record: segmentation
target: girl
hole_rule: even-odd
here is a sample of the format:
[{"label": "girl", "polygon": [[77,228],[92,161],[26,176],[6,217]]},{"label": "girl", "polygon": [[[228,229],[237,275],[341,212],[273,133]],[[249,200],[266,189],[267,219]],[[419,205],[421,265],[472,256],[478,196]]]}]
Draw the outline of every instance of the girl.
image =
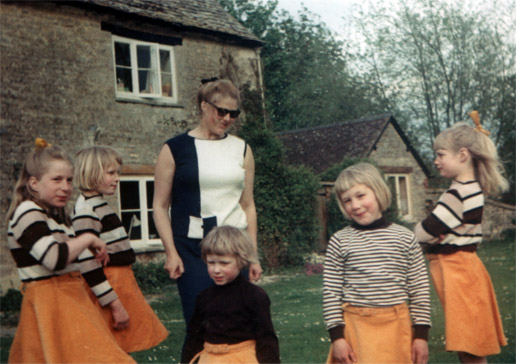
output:
[{"label": "girl", "polygon": [[279,346],[270,315],[270,301],[265,291],[244,278],[241,270],[257,260],[251,239],[241,230],[231,226],[223,226],[212,229],[201,244],[201,254],[208,267],[208,273],[216,285],[201,292],[197,299],[184,347],[181,363],[193,362],[198,358],[200,363],[279,363]]},{"label": "girl", "polygon": [[481,127],[478,118],[478,113],[474,112],[472,116],[478,126],[474,128],[463,122],[458,123],[440,133],[434,142],[434,148],[437,156],[434,162],[441,176],[452,179],[451,187],[440,197],[432,214],[416,227],[416,234],[427,254],[432,280],[444,309],[446,338],[446,350],[458,352],[459,359],[466,363],[486,363],[486,356],[499,353],[501,345],[506,345],[495,296],[489,275],[476,253],[477,246],[482,240],[481,224],[484,196],[507,189],[508,183],[501,174],[502,168],[497,156],[497,151],[486,130]]},{"label": "girl", "polygon": [[[374,166],[361,162],[342,171],[335,183],[337,201],[344,216],[352,220],[351,225],[333,235],[328,244],[324,266],[323,289],[323,304],[324,318],[332,343],[327,363],[426,363],[428,356],[427,336],[430,325],[430,310],[429,283],[421,249],[413,233],[403,227],[386,220],[382,214],[390,204],[390,191],[379,172]],[[411,317],[413,325],[413,333],[411,329]]]},{"label": "girl", "polygon": [[39,363],[43,362],[64,363],[130,363],[134,362],[118,345],[99,314],[88,298],[77,265],[73,263],[80,254],[91,249],[100,261],[107,259],[106,244],[90,233],[75,237],[65,207],[72,193],[73,166],[70,159],[60,148],[48,145],[43,139],[37,139],[37,149],[28,155],[14,190],[11,205],[9,209],[8,243],[22,282],[23,299],[19,324],[9,355],[9,363]]},{"label": "girl", "polygon": [[168,332],[146,301],[135,279],[131,265],[135,260],[135,255],[126,232],[119,218],[104,199],[104,195],[112,196],[115,192],[119,181],[119,175],[122,159],[116,151],[108,147],[94,146],[80,151],[76,158],[76,179],[82,193],[77,199],[74,212],[73,225],[78,237],[91,232],[107,243],[107,250],[109,254],[109,262],[106,267],[91,259],[81,260],[81,271],[90,288],[90,297],[97,306],[102,307],[103,316],[121,347],[128,352],[142,351],[157,345],[168,336]]}]

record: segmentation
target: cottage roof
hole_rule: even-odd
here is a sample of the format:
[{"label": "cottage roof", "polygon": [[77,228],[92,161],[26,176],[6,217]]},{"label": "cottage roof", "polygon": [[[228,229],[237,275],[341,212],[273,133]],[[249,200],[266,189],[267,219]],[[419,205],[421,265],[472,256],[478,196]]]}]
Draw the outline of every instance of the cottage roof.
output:
[{"label": "cottage roof", "polygon": [[166,22],[178,27],[196,31],[217,33],[236,38],[249,42],[255,46],[260,46],[264,43],[227,12],[222,7],[216,0],[80,0],[81,2],[101,7],[120,12]]},{"label": "cottage roof", "polygon": [[384,114],[366,118],[327,125],[281,132],[277,135],[283,143],[286,151],[285,155],[287,163],[293,165],[302,165],[312,168],[318,174],[323,172],[332,166],[340,162],[345,158],[366,158],[375,149],[378,142],[389,124],[393,125],[405,144],[408,151],[412,153],[414,157],[426,175],[429,175],[429,171],[418,154],[414,149],[403,131],[391,114]]}]

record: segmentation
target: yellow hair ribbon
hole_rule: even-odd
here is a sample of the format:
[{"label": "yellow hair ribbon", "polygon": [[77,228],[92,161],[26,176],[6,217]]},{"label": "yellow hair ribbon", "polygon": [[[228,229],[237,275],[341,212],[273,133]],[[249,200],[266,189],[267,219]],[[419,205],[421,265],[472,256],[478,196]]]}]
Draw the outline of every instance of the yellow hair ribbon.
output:
[{"label": "yellow hair ribbon", "polygon": [[45,140],[46,139],[40,138],[36,138],[35,140],[35,144],[36,150],[39,149],[49,147],[52,145]]},{"label": "yellow hair ribbon", "polygon": [[475,126],[475,131],[481,132],[487,136],[491,135],[489,134],[491,133],[484,128],[483,128],[480,122],[479,114],[477,110],[475,110],[470,113],[469,114],[469,115],[474,122]]}]

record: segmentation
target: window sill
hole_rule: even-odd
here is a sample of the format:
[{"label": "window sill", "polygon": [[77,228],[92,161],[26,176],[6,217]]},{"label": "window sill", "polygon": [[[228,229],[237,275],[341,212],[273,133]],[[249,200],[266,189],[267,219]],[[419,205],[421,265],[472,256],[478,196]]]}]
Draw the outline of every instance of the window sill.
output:
[{"label": "window sill", "polygon": [[116,102],[129,103],[143,104],[148,105],[159,106],[179,108],[184,108],[184,106],[179,104],[174,101],[170,101],[163,98],[137,98],[129,97],[117,96],[115,100]]}]

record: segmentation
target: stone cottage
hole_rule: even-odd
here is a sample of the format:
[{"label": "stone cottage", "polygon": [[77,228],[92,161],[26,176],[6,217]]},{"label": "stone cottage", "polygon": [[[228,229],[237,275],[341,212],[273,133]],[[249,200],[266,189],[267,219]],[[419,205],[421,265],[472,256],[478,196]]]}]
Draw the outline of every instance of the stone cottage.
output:
[{"label": "stone cottage", "polygon": [[[429,175],[429,171],[399,125],[391,114],[377,116],[317,127],[289,131],[280,133],[279,137],[286,149],[286,159],[289,164],[306,166],[310,168],[317,174],[321,173],[346,158],[367,158],[375,162],[384,173],[386,178],[394,193],[393,200],[404,219],[411,222],[419,221],[426,216],[425,201],[426,201],[425,190]],[[330,187],[333,181],[328,181],[323,186]]]},{"label": "stone cottage", "polygon": [[17,278],[6,244],[6,214],[10,201],[10,195],[25,156],[33,147],[35,137],[41,137],[53,144],[60,145],[73,155],[81,148],[95,144],[112,146],[120,152],[124,160],[123,174],[118,195],[112,203],[117,206],[126,229],[130,231],[133,245],[137,253],[163,249],[152,220],[153,167],[162,144],[166,139],[195,126],[197,119],[195,98],[201,79],[215,77],[231,79],[237,86],[263,94],[260,59],[261,41],[221,8],[216,0],[82,0],[76,1],[16,2],[2,1],[0,5],[1,46],[0,53],[1,94],[0,141],[2,163],[0,168],[1,254],[1,290],[17,285]]}]

